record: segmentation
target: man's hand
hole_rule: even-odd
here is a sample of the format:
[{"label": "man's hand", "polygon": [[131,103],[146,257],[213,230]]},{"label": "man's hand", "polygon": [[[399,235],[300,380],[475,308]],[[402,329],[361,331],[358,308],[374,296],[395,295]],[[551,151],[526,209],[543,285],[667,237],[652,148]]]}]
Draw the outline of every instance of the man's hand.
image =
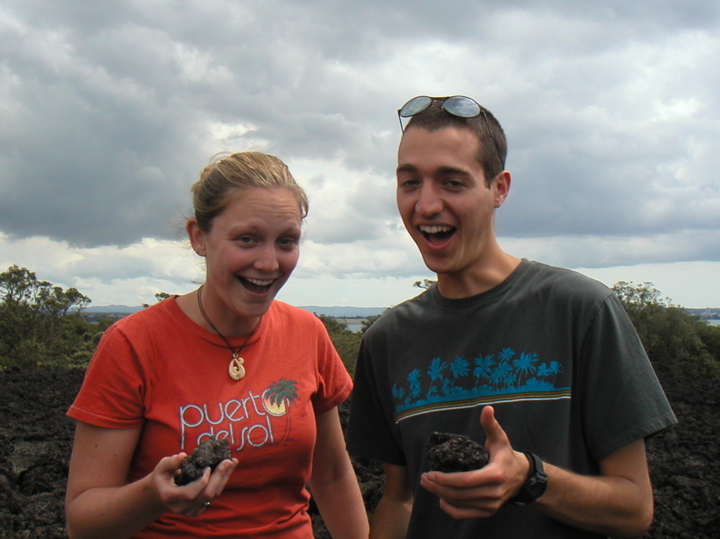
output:
[{"label": "man's hand", "polygon": [[470,518],[480,518],[492,516],[500,507],[519,492],[530,471],[529,462],[524,454],[514,451],[506,434],[495,417],[493,407],[487,406],[482,410],[480,422],[487,436],[485,447],[490,454],[489,464],[480,469],[467,472],[447,473],[433,471],[423,474],[421,478],[421,486],[439,497],[441,508],[455,519]]},{"label": "man's hand", "polygon": [[[533,505],[534,509],[570,526],[613,537],[639,537],[649,529],[653,514],[653,500],[644,443],[642,439],[622,447],[599,462],[600,474],[596,476],[579,475],[545,462],[544,466],[548,479],[548,490]],[[489,464],[479,470],[446,474],[437,471],[423,474],[420,485],[440,497],[440,507],[454,518],[480,518],[492,516],[507,501],[518,494],[530,471],[530,465],[524,454],[513,450],[506,434],[495,418],[492,407],[485,407],[482,412],[480,422],[487,435],[486,448],[490,454]]]}]

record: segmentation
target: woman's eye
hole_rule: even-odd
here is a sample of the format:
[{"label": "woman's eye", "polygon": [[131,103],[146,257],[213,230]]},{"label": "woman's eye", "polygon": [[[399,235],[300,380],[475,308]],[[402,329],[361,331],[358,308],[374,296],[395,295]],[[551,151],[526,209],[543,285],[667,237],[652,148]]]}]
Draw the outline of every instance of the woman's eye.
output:
[{"label": "woman's eye", "polygon": [[236,238],[237,242],[243,245],[249,245],[255,242],[255,239],[251,236],[240,236]]},{"label": "woman's eye", "polygon": [[291,248],[297,245],[299,241],[297,238],[289,237],[287,238],[283,238],[279,240],[278,241],[279,245],[284,248]]}]

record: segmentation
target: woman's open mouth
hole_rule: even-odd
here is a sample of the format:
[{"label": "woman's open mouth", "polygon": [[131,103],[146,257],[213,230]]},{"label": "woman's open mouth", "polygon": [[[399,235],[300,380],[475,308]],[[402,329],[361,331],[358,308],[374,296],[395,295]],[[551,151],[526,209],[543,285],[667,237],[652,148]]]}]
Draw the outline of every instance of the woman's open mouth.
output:
[{"label": "woman's open mouth", "polygon": [[260,294],[268,292],[275,279],[259,279],[247,278],[239,276],[237,278],[246,289],[251,292]]}]

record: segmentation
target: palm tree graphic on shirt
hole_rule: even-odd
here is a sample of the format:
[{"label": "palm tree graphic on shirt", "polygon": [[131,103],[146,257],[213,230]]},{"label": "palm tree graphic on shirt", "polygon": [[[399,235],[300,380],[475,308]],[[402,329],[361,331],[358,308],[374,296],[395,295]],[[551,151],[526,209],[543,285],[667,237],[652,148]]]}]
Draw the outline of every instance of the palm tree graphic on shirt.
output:
[{"label": "palm tree graphic on shirt", "polygon": [[287,416],[286,426],[282,438],[285,441],[290,431],[291,423],[289,411],[289,407],[298,399],[297,382],[293,380],[289,380],[284,377],[269,386],[263,393],[263,397],[262,401],[265,409],[270,415],[278,417],[285,415]]},{"label": "palm tree graphic on shirt", "polygon": [[519,353],[511,348],[507,347],[494,354],[480,354],[471,362],[462,355],[455,355],[453,359],[444,360],[440,357],[431,358],[425,369],[415,367],[403,378],[393,385],[392,392],[398,413],[414,409],[424,409],[438,403],[445,403],[482,397],[494,398],[496,396],[530,394],[534,395],[555,394],[559,391],[569,395],[569,388],[557,386],[558,375],[564,372],[562,364],[557,361],[544,361],[534,352],[523,351]]}]

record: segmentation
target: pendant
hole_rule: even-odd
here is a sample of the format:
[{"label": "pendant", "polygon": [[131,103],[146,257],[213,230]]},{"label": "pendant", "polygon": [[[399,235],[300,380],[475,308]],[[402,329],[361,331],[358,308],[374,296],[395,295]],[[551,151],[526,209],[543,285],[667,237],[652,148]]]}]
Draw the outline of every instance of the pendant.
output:
[{"label": "pendant", "polygon": [[245,377],[246,373],[244,366],[244,358],[240,357],[234,352],[232,359],[229,364],[228,371],[229,375],[232,379],[236,381],[240,380]]}]

